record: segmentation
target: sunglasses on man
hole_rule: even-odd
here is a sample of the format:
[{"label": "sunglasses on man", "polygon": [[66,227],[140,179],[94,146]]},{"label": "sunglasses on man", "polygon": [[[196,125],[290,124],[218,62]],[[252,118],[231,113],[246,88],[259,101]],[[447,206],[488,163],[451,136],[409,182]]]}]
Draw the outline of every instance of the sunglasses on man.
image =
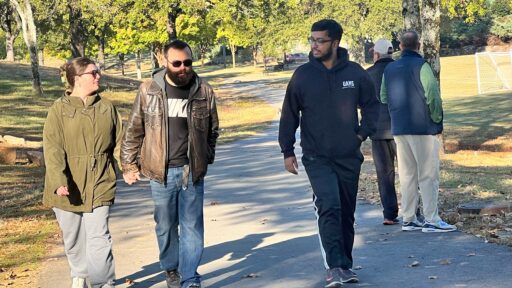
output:
[{"label": "sunglasses on man", "polygon": [[192,66],[193,61],[191,59],[187,59],[183,61],[177,60],[170,62],[170,63],[174,68],[178,68],[181,67],[182,63],[185,67],[188,67]]},{"label": "sunglasses on man", "polygon": [[91,74],[95,79],[98,75],[101,75],[101,71],[100,69],[96,69],[88,72],[85,72],[81,74],[77,75],[80,76],[87,74]]}]

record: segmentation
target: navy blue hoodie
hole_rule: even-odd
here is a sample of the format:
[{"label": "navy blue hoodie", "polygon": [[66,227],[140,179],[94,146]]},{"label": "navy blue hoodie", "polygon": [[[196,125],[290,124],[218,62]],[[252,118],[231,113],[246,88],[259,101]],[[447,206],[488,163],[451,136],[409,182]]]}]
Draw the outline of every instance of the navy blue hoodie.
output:
[{"label": "navy blue hoodie", "polygon": [[[379,112],[379,103],[376,97],[374,85],[368,73],[358,64],[348,60],[347,50],[343,48],[338,48],[338,60],[336,65],[329,70],[310,54],[309,62],[297,68],[288,85],[282,109],[279,131],[279,141],[284,157],[294,156],[295,133],[300,123],[301,131],[301,144],[304,155],[336,157],[351,157],[356,156],[362,142],[356,135],[360,135],[363,140],[374,133]],[[361,108],[361,123],[359,123],[357,109]]]}]

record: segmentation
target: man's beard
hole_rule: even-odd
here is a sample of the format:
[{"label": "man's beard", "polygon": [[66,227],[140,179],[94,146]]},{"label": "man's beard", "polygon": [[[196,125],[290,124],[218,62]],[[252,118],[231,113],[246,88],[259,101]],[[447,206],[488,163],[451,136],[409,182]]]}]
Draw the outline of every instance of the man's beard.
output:
[{"label": "man's beard", "polygon": [[184,86],[188,84],[191,80],[194,74],[192,69],[188,70],[190,71],[183,70],[185,71],[176,72],[172,72],[174,71],[167,70],[167,74],[168,76],[175,85],[180,86]]},{"label": "man's beard", "polygon": [[321,62],[331,59],[333,55],[333,50],[331,47],[327,53],[319,57],[315,57],[317,60]]}]

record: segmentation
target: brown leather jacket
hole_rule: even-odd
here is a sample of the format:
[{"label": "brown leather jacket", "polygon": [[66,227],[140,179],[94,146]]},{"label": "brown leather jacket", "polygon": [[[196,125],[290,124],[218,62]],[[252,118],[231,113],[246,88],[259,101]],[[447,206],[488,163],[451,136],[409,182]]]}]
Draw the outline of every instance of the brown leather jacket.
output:
[{"label": "brown leather jacket", "polygon": [[[165,68],[156,72],[151,80],[147,80],[140,85],[138,93],[135,99],[121,146],[121,162],[124,173],[139,170],[137,159],[140,152],[140,170],[145,176],[165,184],[168,161],[168,110],[165,92],[165,85],[164,78],[166,72]],[[212,87],[196,75],[195,82],[192,87],[187,107],[187,113],[189,136],[188,146],[189,166],[194,184],[206,175],[208,164],[214,163],[215,149],[219,124],[214,93]]]}]

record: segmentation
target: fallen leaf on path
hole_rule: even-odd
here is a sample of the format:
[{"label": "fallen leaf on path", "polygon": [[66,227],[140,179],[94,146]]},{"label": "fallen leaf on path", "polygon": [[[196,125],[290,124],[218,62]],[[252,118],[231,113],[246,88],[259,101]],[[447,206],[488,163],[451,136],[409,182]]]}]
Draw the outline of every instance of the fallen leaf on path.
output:
[{"label": "fallen leaf on path", "polygon": [[364,267],[360,266],[356,266],[352,269],[356,270],[360,270]]},{"label": "fallen leaf on path", "polygon": [[416,261],[412,262],[409,266],[410,267],[416,267],[420,265],[420,262]]},{"label": "fallen leaf on path", "polygon": [[451,261],[448,259],[443,259],[438,262],[442,265],[447,265],[451,264]]},{"label": "fallen leaf on path", "polygon": [[220,204],[220,202],[216,201],[212,201],[211,200],[210,205],[213,206]]},{"label": "fallen leaf on path", "polygon": [[1,269],[0,267],[0,272],[6,272],[7,270],[7,269],[2,267]]},{"label": "fallen leaf on path", "polygon": [[260,276],[254,273],[251,273],[243,276],[241,277],[243,278],[257,278]]},{"label": "fallen leaf on path", "polygon": [[415,256],[413,255],[409,255],[408,258],[415,258]]},{"label": "fallen leaf on path", "polygon": [[131,285],[135,284],[135,281],[132,280],[127,278],[125,281],[125,284]]},{"label": "fallen leaf on path", "polygon": [[471,257],[472,256],[476,256],[476,253],[473,252],[468,254],[465,256]]},{"label": "fallen leaf on path", "polygon": [[431,275],[433,276],[429,276],[428,279],[433,279],[431,280],[438,279],[438,276]]}]

